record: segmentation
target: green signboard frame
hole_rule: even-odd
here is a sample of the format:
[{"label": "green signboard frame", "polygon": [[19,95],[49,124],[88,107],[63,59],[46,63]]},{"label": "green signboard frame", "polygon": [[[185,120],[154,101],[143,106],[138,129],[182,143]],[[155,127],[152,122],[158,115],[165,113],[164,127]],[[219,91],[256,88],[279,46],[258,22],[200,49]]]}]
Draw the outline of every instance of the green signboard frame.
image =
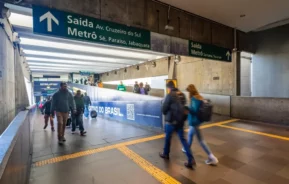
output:
[{"label": "green signboard frame", "polygon": [[223,61],[227,62],[231,62],[232,60],[232,51],[229,49],[212,45],[202,43],[194,41],[189,40],[189,55],[195,57],[203,58],[207,59]]},{"label": "green signboard frame", "polygon": [[94,18],[73,13],[66,12],[39,6],[33,6],[33,33],[39,34],[78,40],[111,45],[141,49],[151,50],[151,35],[150,31],[142,29],[127,26],[115,23]]}]

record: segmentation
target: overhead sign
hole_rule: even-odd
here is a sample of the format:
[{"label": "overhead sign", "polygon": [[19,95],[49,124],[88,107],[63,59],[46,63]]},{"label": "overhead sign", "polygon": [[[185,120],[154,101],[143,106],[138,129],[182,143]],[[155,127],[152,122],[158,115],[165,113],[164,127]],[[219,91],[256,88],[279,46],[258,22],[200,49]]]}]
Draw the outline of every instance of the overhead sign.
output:
[{"label": "overhead sign", "polygon": [[189,41],[189,55],[191,56],[209,59],[214,60],[218,60],[222,61],[231,62],[232,58],[232,53],[230,49],[228,49],[221,47],[216,46],[193,41]]},{"label": "overhead sign", "polygon": [[60,82],[58,81],[34,81],[34,96],[48,96],[52,95],[58,90],[60,86]]},{"label": "overhead sign", "polygon": [[79,72],[81,76],[89,76],[95,73],[85,71],[81,71]]},{"label": "overhead sign", "polygon": [[150,31],[140,29],[98,19],[77,14],[73,13],[65,12],[45,7],[33,6],[33,31],[34,33],[66,38],[106,44],[119,46],[136,48],[141,49],[151,49],[150,39]]}]

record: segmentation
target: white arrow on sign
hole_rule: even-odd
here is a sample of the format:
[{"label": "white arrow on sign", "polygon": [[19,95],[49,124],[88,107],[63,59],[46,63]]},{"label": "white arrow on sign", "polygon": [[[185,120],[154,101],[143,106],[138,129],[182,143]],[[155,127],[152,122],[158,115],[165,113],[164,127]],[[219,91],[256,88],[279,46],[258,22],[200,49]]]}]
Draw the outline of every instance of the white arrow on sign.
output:
[{"label": "white arrow on sign", "polygon": [[45,21],[43,20],[47,19],[47,30],[48,32],[52,32],[52,19],[58,26],[59,24],[58,18],[57,20],[56,18],[49,10],[48,12],[41,16],[40,18],[40,22]]},{"label": "white arrow on sign", "polygon": [[228,60],[230,60],[231,55],[229,51],[226,53],[226,55]]}]

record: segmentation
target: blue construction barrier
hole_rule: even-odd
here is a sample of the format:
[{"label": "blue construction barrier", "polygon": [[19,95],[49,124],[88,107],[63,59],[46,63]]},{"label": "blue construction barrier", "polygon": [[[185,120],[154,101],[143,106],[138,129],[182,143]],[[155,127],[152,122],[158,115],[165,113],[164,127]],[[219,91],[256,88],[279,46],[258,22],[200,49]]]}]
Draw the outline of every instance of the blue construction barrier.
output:
[{"label": "blue construction barrier", "polygon": [[91,107],[91,109],[96,110],[99,116],[100,116],[108,118],[122,122],[126,122],[131,123],[138,125],[153,127],[158,128],[162,128],[162,115],[160,105],[161,107],[161,102],[159,101],[124,101],[104,102],[100,102],[94,101]]},{"label": "blue construction barrier", "polygon": [[85,90],[90,97],[92,101],[92,105],[89,110],[96,110],[99,117],[107,118],[121,122],[150,127],[157,128],[163,128],[163,118],[161,110],[163,98],[149,96],[147,95],[141,95],[128,92],[123,92],[104,88],[100,88],[91,86],[87,86],[78,84],[69,84],[69,88],[76,88],[80,89]]}]

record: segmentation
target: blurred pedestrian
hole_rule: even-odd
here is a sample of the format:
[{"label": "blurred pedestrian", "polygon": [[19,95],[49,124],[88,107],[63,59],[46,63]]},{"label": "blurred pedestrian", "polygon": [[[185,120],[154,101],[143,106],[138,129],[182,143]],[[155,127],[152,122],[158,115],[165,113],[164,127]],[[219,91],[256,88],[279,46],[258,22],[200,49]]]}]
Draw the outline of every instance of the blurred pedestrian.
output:
[{"label": "blurred pedestrian", "polygon": [[177,89],[172,81],[171,81],[167,84],[167,88],[168,88],[170,92],[169,93],[165,98],[162,111],[165,116],[165,143],[163,152],[159,154],[160,157],[165,159],[169,159],[169,158],[171,143],[172,134],[176,131],[185,150],[188,161],[188,162],[184,163],[187,168],[193,168],[196,164],[195,160],[190,149],[188,144],[184,136],[184,123],[186,120],[188,112],[187,108],[185,106],[186,102],[186,98],[184,94]]},{"label": "blurred pedestrian", "polygon": [[76,129],[76,125],[80,126],[79,127],[80,133],[81,136],[85,136],[87,132],[84,130],[83,121],[83,115],[85,107],[84,99],[82,95],[80,90],[79,89],[74,97],[75,102],[76,106],[76,113],[72,115],[72,134],[74,134]]},{"label": "blurred pedestrian", "polygon": [[[206,143],[203,137],[199,126],[203,123],[198,116],[198,112],[202,103],[204,99],[199,93],[195,86],[191,84],[185,89],[189,92],[189,96],[191,101],[189,108],[190,112],[188,118],[189,125],[188,140],[189,147],[191,147],[193,140],[194,135],[196,135],[199,142],[201,146],[208,156],[208,158],[205,162],[206,164],[211,165],[216,165],[218,162],[218,160],[214,155],[207,144]],[[183,147],[182,151],[186,153],[186,151]]]},{"label": "blurred pedestrian", "polygon": [[51,113],[51,106],[52,102],[51,97],[48,97],[47,100],[43,106],[41,110],[42,112],[43,114],[44,112],[44,118],[45,122],[44,129],[46,129],[48,125],[48,121],[50,121],[51,130],[54,132],[55,131],[54,126],[54,114]]},{"label": "blurred pedestrian", "polygon": [[118,92],[119,91],[121,91],[125,92],[126,90],[126,88],[122,81],[120,81],[120,83],[117,87]]}]

